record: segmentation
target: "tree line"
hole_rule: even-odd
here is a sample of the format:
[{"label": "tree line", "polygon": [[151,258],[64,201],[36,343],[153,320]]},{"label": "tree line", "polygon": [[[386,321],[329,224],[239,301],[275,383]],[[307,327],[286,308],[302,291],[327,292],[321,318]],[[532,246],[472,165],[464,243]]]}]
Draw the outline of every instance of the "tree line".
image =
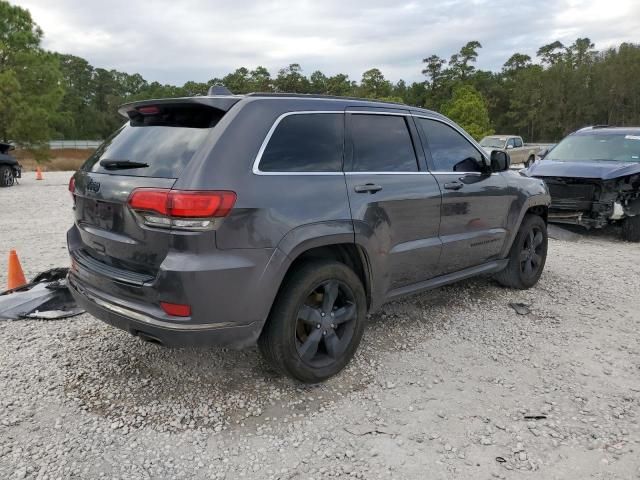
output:
[{"label": "tree line", "polygon": [[46,51],[41,46],[43,32],[33,21],[28,11],[0,0],[0,139],[37,147],[50,139],[103,139],[122,124],[122,119],[117,112],[119,104],[140,99],[204,95],[211,85],[223,84],[234,93],[263,92],[309,93],[370,98],[398,102],[439,111],[450,117],[477,138],[493,132],[519,134],[529,141],[557,141],[569,132],[586,125],[597,124],[622,125],[640,125],[640,44],[625,43],[599,52],[589,38],[579,38],[568,47],[558,41],[539,47],[535,60],[526,54],[514,53],[498,72],[477,69],[476,64],[482,44],[472,40],[447,59],[432,54],[421,61],[424,80],[408,83],[403,80],[392,82],[377,68],[366,70],[358,82],[341,73],[329,76],[318,70],[306,76],[300,64],[292,63],[273,74],[263,66],[252,68],[242,67],[229,74],[203,82],[189,81],[180,86],[149,82],[140,75],[95,67],[81,57]]}]

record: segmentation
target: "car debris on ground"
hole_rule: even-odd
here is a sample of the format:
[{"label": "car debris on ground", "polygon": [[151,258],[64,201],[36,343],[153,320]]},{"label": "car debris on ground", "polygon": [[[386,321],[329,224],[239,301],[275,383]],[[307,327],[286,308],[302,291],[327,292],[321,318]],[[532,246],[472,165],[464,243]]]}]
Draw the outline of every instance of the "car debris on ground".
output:
[{"label": "car debris on ground", "polygon": [[78,307],[72,297],[67,287],[66,280],[68,268],[54,268],[36,275],[32,281],[23,286],[5,291],[0,293],[0,319],[14,320],[27,318],[49,320],[66,318],[80,314],[85,311]]}]

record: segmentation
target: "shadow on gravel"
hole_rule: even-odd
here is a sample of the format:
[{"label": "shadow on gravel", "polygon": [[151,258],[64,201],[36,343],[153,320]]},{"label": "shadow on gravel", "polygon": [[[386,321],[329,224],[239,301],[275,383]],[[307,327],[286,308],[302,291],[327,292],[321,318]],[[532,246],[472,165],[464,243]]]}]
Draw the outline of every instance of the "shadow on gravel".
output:
[{"label": "shadow on gravel", "polygon": [[256,349],[242,351],[195,349],[170,349],[143,342],[126,334],[92,322],[91,327],[79,331],[73,342],[68,343],[64,363],[70,367],[65,372],[65,390],[67,397],[79,403],[81,408],[110,419],[113,429],[134,429],[149,425],[161,431],[175,431],[204,428],[220,431],[232,425],[250,421],[252,417],[277,415],[268,411],[307,411],[350,392],[363,389],[372,380],[355,367],[349,368],[338,377],[322,385],[310,386],[298,385],[267,368]]},{"label": "shadow on gravel", "polygon": [[303,386],[281,377],[267,367],[256,349],[241,351],[194,349],[170,349],[147,343],[93,320],[82,323],[73,339],[65,344],[65,391],[68,397],[90,412],[110,418],[112,429],[134,429],[150,426],[161,431],[176,431],[202,428],[218,431],[240,424],[261,423],[259,418],[314,411],[323,405],[366,387],[375,382],[380,365],[377,360],[382,353],[411,349],[437,332],[456,322],[456,316],[496,301],[506,306],[512,293],[495,285],[489,278],[479,278],[414,296],[402,301],[391,303],[372,316],[360,349],[350,366],[337,377],[321,385]]},{"label": "shadow on gravel", "polygon": [[[587,229],[576,225],[554,224],[549,224],[549,236],[560,240],[573,241],[578,241],[582,239],[598,239],[616,242],[625,242],[622,239],[622,228],[618,225],[609,225],[600,229]],[[553,235],[554,230],[558,235],[556,236]]]}]

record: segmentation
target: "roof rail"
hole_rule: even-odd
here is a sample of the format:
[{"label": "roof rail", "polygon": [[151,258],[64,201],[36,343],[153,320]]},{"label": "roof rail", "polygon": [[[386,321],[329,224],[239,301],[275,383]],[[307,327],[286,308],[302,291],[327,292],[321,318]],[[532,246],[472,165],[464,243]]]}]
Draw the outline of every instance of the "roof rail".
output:
[{"label": "roof rail", "polygon": [[420,107],[412,107],[402,103],[391,101],[369,98],[323,94],[307,93],[297,93],[275,92],[252,92],[245,95],[249,97],[266,97],[270,98],[287,97],[299,98],[320,99],[324,99],[347,100],[385,104],[390,104],[402,106],[403,107],[418,108]]}]

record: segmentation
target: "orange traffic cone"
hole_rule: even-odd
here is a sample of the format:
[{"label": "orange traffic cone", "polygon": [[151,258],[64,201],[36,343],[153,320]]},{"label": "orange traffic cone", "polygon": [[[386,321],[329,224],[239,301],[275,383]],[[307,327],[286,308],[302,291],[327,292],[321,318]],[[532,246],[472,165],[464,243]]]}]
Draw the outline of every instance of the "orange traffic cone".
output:
[{"label": "orange traffic cone", "polygon": [[20,287],[27,283],[19,260],[17,254],[15,250],[11,250],[9,254],[8,269],[8,283],[7,285],[8,289],[12,289]]},{"label": "orange traffic cone", "polygon": [[36,169],[36,180],[43,180],[43,177],[42,172],[39,166]]}]

